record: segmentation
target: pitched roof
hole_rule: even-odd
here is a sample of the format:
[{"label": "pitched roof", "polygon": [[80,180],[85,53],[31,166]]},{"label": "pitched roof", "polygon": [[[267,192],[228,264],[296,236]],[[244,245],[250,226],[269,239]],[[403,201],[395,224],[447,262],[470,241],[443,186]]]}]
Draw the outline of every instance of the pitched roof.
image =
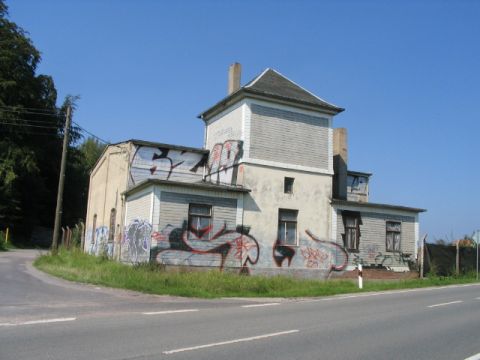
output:
[{"label": "pitched roof", "polygon": [[209,153],[209,149],[191,147],[179,145],[168,144],[136,139],[131,139],[123,141],[116,143],[110,144],[107,146],[116,146],[121,144],[130,143],[136,144],[135,145],[166,148],[174,150],[192,152],[205,154]]},{"label": "pitched roof", "polygon": [[205,119],[217,113],[233,103],[249,95],[264,98],[316,108],[330,113],[335,114],[342,112],[344,109],[331,104],[310,92],[284,76],[275,70],[268,68],[255,78],[242,87],[199,115],[200,118]]}]

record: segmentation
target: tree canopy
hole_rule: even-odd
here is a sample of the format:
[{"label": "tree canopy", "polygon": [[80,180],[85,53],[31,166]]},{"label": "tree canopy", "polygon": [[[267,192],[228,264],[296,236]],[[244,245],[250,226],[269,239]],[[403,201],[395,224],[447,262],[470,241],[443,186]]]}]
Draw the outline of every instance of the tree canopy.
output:
[{"label": "tree canopy", "polygon": [[[31,230],[38,225],[49,227],[53,225],[66,106],[75,104],[75,97],[67,97],[62,106],[57,107],[57,93],[54,82],[51,76],[36,73],[41,56],[24,30],[9,19],[8,9],[4,0],[0,0],[0,231],[6,227],[13,227],[17,237],[28,239]],[[64,201],[64,223],[72,224],[85,216],[86,202],[86,194],[88,186],[88,171],[96,155],[102,148],[100,144],[87,140],[84,145],[76,147],[81,137],[80,129],[73,126],[71,133]]]}]

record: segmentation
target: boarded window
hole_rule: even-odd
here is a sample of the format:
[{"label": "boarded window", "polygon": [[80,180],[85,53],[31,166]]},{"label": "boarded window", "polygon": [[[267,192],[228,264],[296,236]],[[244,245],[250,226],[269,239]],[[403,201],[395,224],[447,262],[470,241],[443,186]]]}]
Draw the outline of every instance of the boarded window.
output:
[{"label": "boarded window", "polygon": [[298,210],[279,209],[279,214],[278,237],[278,244],[291,245],[297,245],[297,222]]},{"label": "boarded window", "polygon": [[400,252],[401,230],[401,222],[386,221],[386,251],[399,252]]},{"label": "boarded window", "polygon": [[92,244],[95,243],[96,226],[97,218],[97,214],[94,214],[93,218],[92,233],[91,238],[91,242]]},{"label": "boarded window", "polygon": [[111,244],[112,243],[114,242],[115,230],[116,212],[116,209],[114,208],[111,209],[110,217],[109,236],[108,240]]},{"label": "boarded window", "polygon": [[203,204],[189,204],[189,217],[188,222],[189,234],[192,234],[194,238],[200,238],[208,240],[212,225],[212,206]]}]

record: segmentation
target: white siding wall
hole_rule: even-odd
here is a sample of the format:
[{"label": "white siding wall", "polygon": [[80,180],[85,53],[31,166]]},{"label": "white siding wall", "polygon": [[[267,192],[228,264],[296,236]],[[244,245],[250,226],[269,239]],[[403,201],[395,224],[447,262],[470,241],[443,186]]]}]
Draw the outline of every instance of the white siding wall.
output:
[{"label": "white siding wall", "polygon": [[243,134],[242,130],[243,126],[243,112],[242,110],[243,102],[239,102],[239,103],[209,120],[207,126],[207,135],[205,147],[210,150],[214,147],[215,144],[221,144],[228,140],[243,140]]},{"label": "white siding wall", "polygon": [[251,111],[250,158],[320,169],[329,171],[329,119],[323,117],[307,115],[302,113],[254,104],[251,104]]},{"label": "white siding wall", "polygon": [[[415,214],[407,214],[400,211],[397,213],[391,210],[382,212],[382,209],[356,209],[350,208],[347,210],[359,211],[361,216],[359,248],[359,252],[350,252],[349,257],[349,268],[355,267],[360,261],[365,265],[382,265],[397,270],[408,270],[408,259],[415,260],[416,236],[416,223]],[[386,221],[396,221],[401,222],[401,253],[389,252],[386,251]],[[342,214],[342,209],[335,209],[337,218],[336,231],[337,232],[336,241],[343,246],[343,240],[342,236],[345,232]],[[408,258],[404,255],[410,255]]]}]

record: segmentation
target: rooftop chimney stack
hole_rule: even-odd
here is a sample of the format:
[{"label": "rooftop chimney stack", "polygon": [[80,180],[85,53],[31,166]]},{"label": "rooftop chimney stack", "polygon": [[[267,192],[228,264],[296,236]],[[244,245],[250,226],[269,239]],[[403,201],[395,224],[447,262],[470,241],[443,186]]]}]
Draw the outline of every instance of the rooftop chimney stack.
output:
[{"label": "rooftop chimney stack", "polygon": [[333,166],[334,170],[333,185],[333,197],[337,199],[347,200],[347,170],[348,158],[347,135],[347,128],[335,128],[333,132]]},{"label": "rooftop chimney stack", "polygon": [[229,69],[228,80],[228,95],[232,94],[240,88],[241,72],[241,64],[236,62],[234,64],[230,65]]}]

